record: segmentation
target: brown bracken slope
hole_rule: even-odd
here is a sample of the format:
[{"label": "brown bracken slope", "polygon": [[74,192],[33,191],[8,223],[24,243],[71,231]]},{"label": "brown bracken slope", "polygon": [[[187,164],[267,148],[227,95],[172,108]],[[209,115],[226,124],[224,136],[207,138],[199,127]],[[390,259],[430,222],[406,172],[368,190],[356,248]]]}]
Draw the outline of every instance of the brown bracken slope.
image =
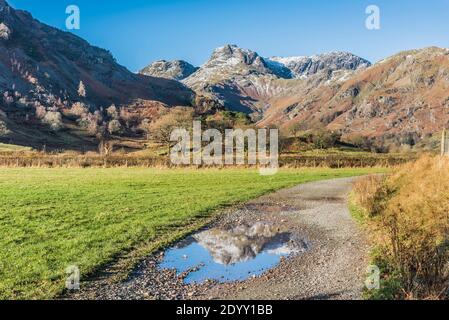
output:
[{"label": "brown bracken slope", "polygon": [[347,80],[322,84],[314,88],[307,88],[306,92],[299,90],[297,95],[277,97],[267,111],[260,125],[278,124],[282,127],[288,127],[297,124],[305,128],[325,127],[331,130],[341,131],[346,137],[357,136],[367,136],[383,140],[388,139],[417,141],[439,131],[449,124],[449,49],[432,47],[423,49],[403,52],[384,60],[365,70],[360,71]]}]

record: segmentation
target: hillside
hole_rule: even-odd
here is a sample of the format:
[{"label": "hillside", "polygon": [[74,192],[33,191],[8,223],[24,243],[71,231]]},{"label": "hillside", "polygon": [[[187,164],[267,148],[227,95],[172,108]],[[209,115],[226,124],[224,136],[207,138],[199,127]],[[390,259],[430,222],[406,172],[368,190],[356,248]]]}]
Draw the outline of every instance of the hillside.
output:
[{"label": "hillside", "polygon": [[[51,131],[42,119],[47,112],[53,112],[52,117],[65,123],[70,120],[65,116],[75,102],[81,102],[91,113],[113,105],[121,106],[129,104],[138,99],[145,100],[157,105],[162,104],[167,106],[190,105],[194,99],[194,93],[179,82],[168,79],[157,78],[135,74],[118,64],[108,51],[92,46],[86,41],[70,33],[53,28],[37,21],[28,12],[12,9],[5,0],[0,0],[0,90],[3,99],[0,103],[0,133],[0,140],[8,142],[26,143],[33,145],[41,145],[45,140],[54,141],[56,145],[72,144],[69,139]],[[84,89],[80,92],[80,82]],[[72,137],[74,130],[69,130]]]},{"label": "hillside", "polygon": [[252,114],[254,119],[259,119],[271,107],[273,99],[279,96],[290,95],[295,92],[302,91],[309,86],[313,87],[322,82],[350,75],[356,70],[363,69],[370,65],[368,61],[348,53],[336,52],[310,57],[276,58],[263,58],[256,52],[233,45],[227,45],[214,50],[209,60],[194,73],[182,82],[197,92],[218,99],[227,109]]},{"label": "hillside", "polygon": [[226,45],[215,49],[206,63],[198,68],[182,60],[154,62],[135,74],[120,65],[108,51],[93,46],[81,38],[46,25],[36,20],[27,12],[13,9],[4,0],[0,0],[0,123],[0,143],[23,145],[41,149],[76,149],[81,150],[97,148],[98,142],[110,137],[143,141],[146,137],[143,127],[150,124],[162,114],[170,113],[174,106],[194,107],[195,115],[211,114],[224,109],[246,113],[257,126],[276,126],[288,132],[315,130],[333,131],[342,135],[344,142],[385,146],[413,146],[424,141],[434,141],[436,136],[449,122],[449,50],[435,47],[403,52],[372,65],[369,61],[348,52],[332,52],[311,56],[276,57],[266,58],[251,50],[232,45]]},{"label": "hillside", "polygon": [[449,69],[449,50],[435,47],[403,52],[372,65],[367,60],[345,52],[332,52],[309,57],[304,56],[264,58],[255,52],[232,44],[215,49],[208,61],[188,77],[180,81],[197,93],[219,101],[226,109],[247,113],[261,126],[277,126],[284,129],[307,130],[328,130],[340,133],[345,141],[361,144],[375,144],[379,146],[402,145],[413,146],[422,141],[434,139],[449,122]]},{"label": "hillside", "polygon": [[348,139],[360,136],[375,138],[379,142],[390,141],[395,143],[412,145],[438,132],[449,123],[449,50],[440,48],[425,48],[425,49],[403,52],[384,60],[344,81],[325,83],[309,91],[306,95],[301,93],[283,98],[279,98],[267,111],[261,125],[278,124],[285,128],[296,124],[306,129],[321,127],[339,131]]}]

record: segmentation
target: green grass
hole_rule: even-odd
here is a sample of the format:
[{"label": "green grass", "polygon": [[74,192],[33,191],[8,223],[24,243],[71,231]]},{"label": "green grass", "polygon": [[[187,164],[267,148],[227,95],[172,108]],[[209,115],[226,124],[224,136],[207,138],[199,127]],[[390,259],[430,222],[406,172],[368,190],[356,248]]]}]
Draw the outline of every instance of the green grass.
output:
[{"label": "green grass", "polygon": [[27,151],[31,151],[32,149],[32,148],[15,145],[6,144],[0,143],[0,152],[10,152]]},{"label": "green grass", "polygon": [[367,218],[363,208],[357,204],[357,201],[355,200],[355,196],[354,192],[351,192],[349,196],[349,210],[351,215],[353,219],[363,226],[366,222]]},{"label": "green grass", "polygon": [[177,239],[208,221],[217,209],[254,198],[271,191],[309,181],[366,174],[375,171],[371,169],[342,169],[338,170],[324,169],[282,170],[276,175],[271,177],[260,176],[256,170],[234,169],[182,170],[163,170],[136,168],[98,169],[8,169],[2,168],[0,175],[0,299],[50,299],[61,293],[65,282],[65,270],[70,264],[79,266],[82,276],[88,275],[127,252],[135,251],[145,243],[148,250],[141,251],[140,255],[146,254],[160,245]]}]

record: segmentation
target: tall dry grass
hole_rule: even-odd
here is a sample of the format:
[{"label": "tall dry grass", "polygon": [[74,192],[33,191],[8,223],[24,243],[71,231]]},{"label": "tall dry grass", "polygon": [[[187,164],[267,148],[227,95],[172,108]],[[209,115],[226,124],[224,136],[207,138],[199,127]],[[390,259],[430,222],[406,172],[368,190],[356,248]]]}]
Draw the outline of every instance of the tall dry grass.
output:
[{"label": "tall dry grass", "polygon": [[417,299],[444,299],[449,297],[449,158],[424,156],[414,163],[406,164],[401,167],[394,173],[387,177],[373,177],[365,178],[356,183],[354,193],[356,202],[362,209],[365,219],[380,253],[377,257],[378,263],[386,265],[386,277],[396,277],[400,289],[396,294],[396,298]]},{"label": "tall dry grass", "polygon": [[[156,152],[152,153],[128,153],[118,150],[106,156],[94,152],[80,153],[76,152],[50,153],[29,151],[19,152],[0,152],[0,167],[111,167],[172,167],[170,159],[167,155],[160,155]],[[347,155],[343,154],[331,155],[304,155],[300,154],[295,156],[289,155],[280,155],[279,160],[280,167],[297,168],[309,167],[312,168],[322,167],[331,168],[353,168],[376,167],[391,167],[415,160],[412,156],[394,155],[372,154],[362,155]]]}]

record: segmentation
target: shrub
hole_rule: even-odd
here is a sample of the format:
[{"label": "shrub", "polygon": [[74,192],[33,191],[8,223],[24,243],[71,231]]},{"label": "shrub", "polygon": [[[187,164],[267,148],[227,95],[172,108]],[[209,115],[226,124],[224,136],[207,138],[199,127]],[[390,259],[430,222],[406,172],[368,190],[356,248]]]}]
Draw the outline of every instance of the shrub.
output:
[{"label": "shrub", "polygon": [[36,104],[35,110],[35,114],[38,119],[43,119],[45,117],[46,113],[47,112],[45,107],[39,104],[37,106]]},{"label": "shrub", "polygon": [[63,125],[62,120],[62,116],[60,112],[54,111],[47,111],[42,121],[42,122],[49,125],[52,130],[57,131],[61,129]]},{"label": "shrub", "polygon": [[398,275],[401,285],[401,291],[397,293],[398,297],[411,299],[434,298],[447,298],[449,291],[449,159],[425,156],[414,163],[405,165],[395,173],[386,179],[380,180],[371,177],[357,183],[355,190],[355,200],[364,210],[370,218],[367,223],[372,231],[374,240],[383,253],[381,257],[388,266],[388,271],[390,278],[394,274]]},{"label": "shrub", "polygon": [[107,114],[111,119],[115,119],[114,120],[119,118],[119,114],[117,109],[115,105],[114,104],[112,105],[106,109]]},{"label": "shrub", "polygon": [[93,113],[95,114],[90,113],[84,114],[81,117],[78,121],[78,125],[82,128],[87,130],[90,135],[94,136],[98,134],[101,130],[100,125],[102,119],[101,115],[97,112]]},{"label": "shrub", "polygon": [[284,133],[287,136],[293,137],[300,142],[308,144],[312,146],[316,149],[327,149],[335,147],[341,143],[341,139],[342,135],[340,133],[323,129],[312,130],[304,131],[300,130],[301,126],[297,125],[292,127]]},{"label": "shrub", "polygon": [[1,120],[0,121],[0,136],[4,136],[9,134],[10,132],[10,131],[7,126],[5,122]]},{"label": "shrub", "polygon": [[70,113],[76,116],[80,117],[88,113],[89,111],[87,107],[82,103],[81,102],[77,102],[73,104],[70,110]]},{"label": "shrub", "polygon": [[365,178],[361,179],[355,183],[354,188],[354,192],[357,203],[359,204],[363,211],[364,218],[371,218],[377,216],[383,212],[385,208],[387,201],[391,196],[393,192],[387,185],[385,182],[386,178],[383,176],[376,175],[378,176],[369,176]]},{"label": "shrub", "polygon": [[121,133],[122,131],[122,126],[119,120],[111,120],[108,124],[108,131],[110,134],[114,134]]},{"label": "shrub", "polygon": [[335,132],[331,132],[323,130],[319,131],[313,132],[312,140],[315,147],[315,148],[320,149],[325,149],[335,147],[340,140],[342,135]]}]

